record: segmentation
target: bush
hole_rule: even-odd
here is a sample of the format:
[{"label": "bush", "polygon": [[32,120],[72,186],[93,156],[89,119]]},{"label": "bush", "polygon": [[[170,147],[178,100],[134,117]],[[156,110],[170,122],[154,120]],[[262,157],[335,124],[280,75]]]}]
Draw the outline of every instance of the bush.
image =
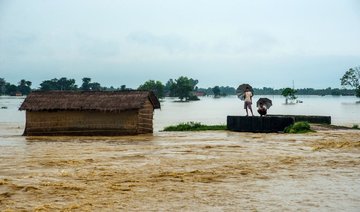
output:
[{"label": "bush", "polygon": [[314,132],[313,129],[312,131],[308,122],[297,122],[285,128],[284,131],[286,133],[303,133]]},{"label": "bush", "polygon": [[196,101],[201,100],[195,95],[193,95],[189,97],[188,100],[189,101]]},{"label": "bush", "polygon": [[173,126],[169,126],[164,128],[164,131],[196,131],[213,130],[225,130],[227,129],[226,125],[202,125],[201,123],[197,122],[188,122],[186,123],[181,123],[177,125]]},{"label": "bush", "polygon": [[359,129],[359,126],[356,124],[355,124],[351,127],[354,129]]}]

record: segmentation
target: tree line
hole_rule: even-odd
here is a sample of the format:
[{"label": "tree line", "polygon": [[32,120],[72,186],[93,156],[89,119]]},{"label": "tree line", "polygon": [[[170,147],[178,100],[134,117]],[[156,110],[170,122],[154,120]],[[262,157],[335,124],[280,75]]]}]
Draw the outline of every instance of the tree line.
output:
[{"label": "tree line", "polygon": [[[156,94],[158,98],[162,98],[166,96],[173,97],[178,97],[181,101],[198,100],[198,96],[202,96],[204,95],[217,97],[237,94],[236,93],[236,88],[229,86],[218,86],[203,88],[199,88],[197,85],[200,81],[185,76],[181,76],[176,79],[169,79],[164,85],[161,81],[153,80],[149,80],[140,85],[136,90],[151,90]],[[105,91],[130,90],[135,90],[122,85],[118,88],[101,86],[101,84],[97,82],[92,82],[92,78],[86,77],[82,78],[82,83],[79,87],[76,83],[75,79],[70,79],[63,77],[43,81],[38,89],[31,89],[32,82],[24,79],[20,80],[17,85],[6,82],[4,78],[0,78],[0,95],[28,95],[33,90],[49,91],[52,90]],[[303,88],[301,89],[285,88],[276,89],[268,87],[258,88],[254,88],[254,94],[259,95],[282,95],[291,97],[295,94],[300,95],[355,95],[360,98],[360,65],[359,67],[351,68],[346,72],[340,80],[341,84],[344,88],[333,88],[329,87],[325,89]]]},{"label": "tree line", "polygon": [[11,96],[20,95],[28,95],[31,91],[32,90],[31,88],[32,82],[24,79],[20,80],[17,85],[6,82],[4,78],[0,78],[0,95],[7,95]]}]

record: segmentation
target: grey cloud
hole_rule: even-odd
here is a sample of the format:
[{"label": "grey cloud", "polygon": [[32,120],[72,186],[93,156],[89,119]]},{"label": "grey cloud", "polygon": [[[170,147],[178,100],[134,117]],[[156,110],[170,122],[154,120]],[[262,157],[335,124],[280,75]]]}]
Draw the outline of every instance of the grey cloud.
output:
[{"label": "grey cloud", "polygon": [[90,38],[88,37],[84,39],[81,37],[79,37],[78,45],[79,51],[80,54],[84,56],[96,57],[105,58],[114,56],[118,54],[119,52],[119,44],[116,42],[112,40],[108,40],[96,38]]},{"label": "grey cloud", "polygon": [[127,40],[140,45],[150,46],[155,47],[159,47],[164,49],[171,53],[183,52],[189,48],[189,45],[187,41],[179,36],[173,35],[155,35],[151,33],[147,32],[132,32],[127,36]]}]

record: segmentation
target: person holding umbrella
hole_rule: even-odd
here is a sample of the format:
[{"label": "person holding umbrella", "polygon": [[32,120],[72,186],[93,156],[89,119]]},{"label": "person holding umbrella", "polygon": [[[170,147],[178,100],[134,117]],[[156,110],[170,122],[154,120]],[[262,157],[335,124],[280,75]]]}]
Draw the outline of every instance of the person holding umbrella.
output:
[{"label": "person holding umbrella", "polygon": [[248,109],[249,109],[253,117],[252,105],[252,101],[253,91],[252,87],[248,84],[242,84],[240,85],[239,85],[236,91],[237,95],[240,100],[244,101],[244,108],[246,111],[247,117],[248,115]]},{"label": "person holding umbrella", "polygon": [[244,108],[246,111],[246,116],[248,116],[248,109],[249,109],[253,117],[254,115],[252,109],[252,97],[253,95],[249,87],[247,87],[245,88],[244,97]]},{"label": "person holding umbrella", "polygon": [[262,116],[263,116],[267,114],[267,109],[269,109],[272,105],[272,101],[270,99],[266,98],[260,98],[257,102],[257,104],[258,110],[257,110],[261,117]]},{"label": "person holding umbrella", "polygon": [[262,102],[260,102],[258,108],[258,110],[257,110],[260,115],[261,116],[265,116],[267,113],[267,109]]}]

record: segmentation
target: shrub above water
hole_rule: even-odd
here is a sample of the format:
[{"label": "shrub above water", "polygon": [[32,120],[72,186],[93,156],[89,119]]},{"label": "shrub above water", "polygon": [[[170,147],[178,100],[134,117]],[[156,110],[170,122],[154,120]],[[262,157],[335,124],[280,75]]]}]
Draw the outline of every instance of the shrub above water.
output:
[{"label": "shrub above water", "polygon": [[204,125],[199,122],[187,122],[185,123],[181,123],[177,125],[173,126],[169,126],[164,128],[164,131],[194,131],[213,130],[225,130],[227,129],[226,125]]},{"label": "shrub above water", "polygon": [[315,131],[311,130],[310,125],[308,122],[297,122],[285,128],[284,131],[286,133],[304,133],[313,132]]}]

